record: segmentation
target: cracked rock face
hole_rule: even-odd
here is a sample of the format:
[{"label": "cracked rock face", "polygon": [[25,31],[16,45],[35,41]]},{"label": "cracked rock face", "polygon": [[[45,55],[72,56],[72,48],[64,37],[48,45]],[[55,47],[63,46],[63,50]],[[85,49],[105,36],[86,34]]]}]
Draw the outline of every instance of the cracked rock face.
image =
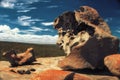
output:
[{"label": "cracked rock face", "polygon": [[105,21],[101,18],[96,10],[90,7],[86,6],[81,6],[80,9],[73,12],[66,12],[57,17],[54,22],[54,28],[58,30],[58,34],[59,36],[57,42],[58,46],[62,49],[63,49],[67,56],[66,57],[66,58],[60,61],[59,60],[58,66],[59,66],[64,69],[77,69],[90,68],[94,69],[95,68],[103,68],[104,64],[103,60],[105,56],[118,52],[119,42],[118,38],[114,36],[111,35],[111,31],[110,31],[109,27]]}]

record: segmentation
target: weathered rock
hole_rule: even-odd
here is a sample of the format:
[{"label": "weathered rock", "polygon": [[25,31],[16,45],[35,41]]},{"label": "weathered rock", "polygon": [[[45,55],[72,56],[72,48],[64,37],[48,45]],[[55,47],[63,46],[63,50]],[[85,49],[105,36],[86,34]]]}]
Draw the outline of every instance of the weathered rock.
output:
[{"label": "weathered rock", "polygon": [[35,61],[36,61],[34,52],[33,48],[29,48],[23,53],[17,54],[17,57],[22,59],[18,62],[19,65],[30,64]]},{"label": "weathered rock", "polygon": [[[80,23],[84,22],[88,22],[92,24],[97,25],[97,27],[98,27],[102,29],[106,32],[110,33],[111,34],[110,28],[109,27],[105,21],[101,18],[98,12],[94,9],[90,7],[86,6],[82,6],[81,8],[80,6],[80,10],[76,10],[75,13],[75,17],[77,21],[77,23],[78,21],[80,25],[82,25]],[[82,27],[86,27],[86,26],[79,26]]]},{"label": "weathered rock", "polygon": [[35,61],[35,55],[33,49],[34,48],[28,48],[25,52],[17,54],[16,54],[15,50],[11,50],[7,52],[3,53],[3,55],[7,60],[8,58],[8,60],[11,64],[13,66],[23,65],[26,64],[30,64]]},{"label": "weathered rock", "polygon": [[65,69],[78,69],[89,68],[93,69],[98,68],[103,68],[104,66],[104,57],[111,54],[117,53],[119,48],[119,39],[116,37],[111,35],[111,31],[110,31],[109,27],[105,21],[101,18],[96,10],[92,8],[87,6],[84,6],[80,8],[81,9],[74,12],[66,12],[62,14],[57,18],[56,18],[54,22],[54,26],[58,31],[59,35],[57,43],[61,49],[65,50],[64,51],[67,55],[68,56],[64,58],[66,59],[61,60],[58,65],[62,68]]},{"label": "weathered rock", "polygon": [[104,63],[109,70],[109,71],[115,75],[120,76],[120,54],[114,54],[112,55],[106,56],[104,60]]},{"label": "weathered rock", "polygon": [[94,76],[90,76],[83,74],[76,73],[68,71],[54,70],[46,70],[48,71],[44,71],[38,74],[30,80],[49,80],[47,79],[52,80],[120,80],[116,77],[104,76],[96,76],[98,75]]}]

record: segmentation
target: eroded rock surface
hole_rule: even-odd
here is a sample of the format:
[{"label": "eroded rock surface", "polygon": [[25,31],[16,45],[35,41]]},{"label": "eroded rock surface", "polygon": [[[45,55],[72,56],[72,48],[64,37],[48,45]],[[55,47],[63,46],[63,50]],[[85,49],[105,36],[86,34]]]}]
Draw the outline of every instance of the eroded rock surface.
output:
[{"label": "eroded rock surface", "polygon": [[64,60],[59,61],[58,66],[64,69],[75,69],[92,68],[90,69],[100,68],[100,69],[104,67],[104,57],[111,54],[117,53],[119,48],[119,41],[117,37],[111,35],[111,32],[108,25],[107,24],[100,16],[96,10],[90,7],[86,6],[81,6],[80,9],[73,12],[66,12],[57,17],[54,22],[54,28],[58,30],[58,33],[59,35],[57,43],[61,49],[63,49],[67,56],[63,59]]}]

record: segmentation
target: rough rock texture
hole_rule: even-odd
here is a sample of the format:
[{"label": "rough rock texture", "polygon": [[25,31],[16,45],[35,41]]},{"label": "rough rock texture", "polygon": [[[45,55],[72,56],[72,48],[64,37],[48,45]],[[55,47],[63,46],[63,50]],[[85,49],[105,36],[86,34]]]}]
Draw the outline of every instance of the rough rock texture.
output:
[{"label": "rough rock texture", "polygon": [[[63,59],[65,57],[48,57],[44,58],[37,58],[35,62],[34,62],[30,65],[25,65],[14,67],[10,67],[10,63],[7,61],[0,61],[0,80],[30,80],[30,78],[31,78],[35,75],[36,75],[41,72],[49,69],[53,69],[62,70],[60,68],[56,66],[59,60]],[[18,72],[22,71],[20,72],[25,71],[26,72],[27,71],[30,70],[30,74],[28,73],[24,73],[22,74]],[[35,69],[35,71],[34,71],[30,69]]]},{"label": "rough rock texture", "polygon": [[28,48],[25,52],[17,54],[16,54],[15,50],[11,50],[3,53],[3,55],[11,64],[11,66],[15,66],[27,64],[30,64],[35,61],[35,55],[33,49],[34,48]]},{"label": "rough rock texture", "polygon": [[120,54],[114,54],[112,55],[106,56],[104,60],[104,63],[109,70],[109,71],[115,75],[120,76]]},{"label": "rough rock texture", "polygon": [[96,10],[90,7],[86,6],[82,6],[79,10],[72,12],[66,12],[62,14],[58,17],[55,19],[54,24],[55,29],[57,29],[59,35],[57,43],[61,49],[63,49],[66,54],[67,54],[66,58],[60,61],[59,62],[58,66],[64,69],[78,69],[89,68],[93,69],[98,68],[103,68],[104,66],[104,57],[111,54],[118,53],[119,45],[119,39],[116,37],[111,35],[111,31],[110,31],[109,27],[105,21],[101,18]]},{"label": "rough rock texture", "polygon": [[[40,77],[42,74],[42,79],[45,80],[74,80],[72,79],[79,80],[89,80],[89,78],[93,80],[120,80],[115,76],[111,75],[107,70],[84,70],[68,71],[59,71],[61,70],[57,65],[58,61],[64,58],[65,57],[48,57],[44,58],[37,58],[37,61],[35,62],[31,65],[26,65],[14,67],[9,67],[10,65],[10,63],[6,61],[0,61],[0,80],[32,80],[30,79],[35,80],[38,78],[38,80],[41,80]],[[26,73],[21,74],[17,72],[20,71],[22,72],[24,69],[24,71],[31,70],[30,72],[31,72],[30,74]],[[35,69],[35,71],[34,71],[30,69]],[[59,78],[61,77],[62,79]]]},{"label": "rough rock texture", "polygon": [[98,75],[94,76],[91,76],[83,74],[76,73],[68,71],[56,70],[46,70],[48,71],[44,71],[40,73],[36,76],[31,79],[32,80],[49,80],[47,79],[52,80],[120,80],[116,77],[104,76],[96,76]]}]

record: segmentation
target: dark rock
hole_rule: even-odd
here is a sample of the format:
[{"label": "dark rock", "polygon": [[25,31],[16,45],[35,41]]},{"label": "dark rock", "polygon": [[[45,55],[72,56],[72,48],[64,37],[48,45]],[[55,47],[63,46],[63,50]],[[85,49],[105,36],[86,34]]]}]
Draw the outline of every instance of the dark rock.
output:
[{"label": "dark rock", "polygon": [[33,68],[31,68],[30,71],[37,71]]},{"label": "dark rock", "polygon": [[26,70],[24,74],[31,74],[30,70],[27,70],[27,72]]},{"label": "dark rock", "polygon": [[16,73],[16,71],[12,69],[9,71]]},{"label": "dark rock", "polygon": [[25,72],[25,70],[18,70],[16,71],[20,74],[24,74]]}]

